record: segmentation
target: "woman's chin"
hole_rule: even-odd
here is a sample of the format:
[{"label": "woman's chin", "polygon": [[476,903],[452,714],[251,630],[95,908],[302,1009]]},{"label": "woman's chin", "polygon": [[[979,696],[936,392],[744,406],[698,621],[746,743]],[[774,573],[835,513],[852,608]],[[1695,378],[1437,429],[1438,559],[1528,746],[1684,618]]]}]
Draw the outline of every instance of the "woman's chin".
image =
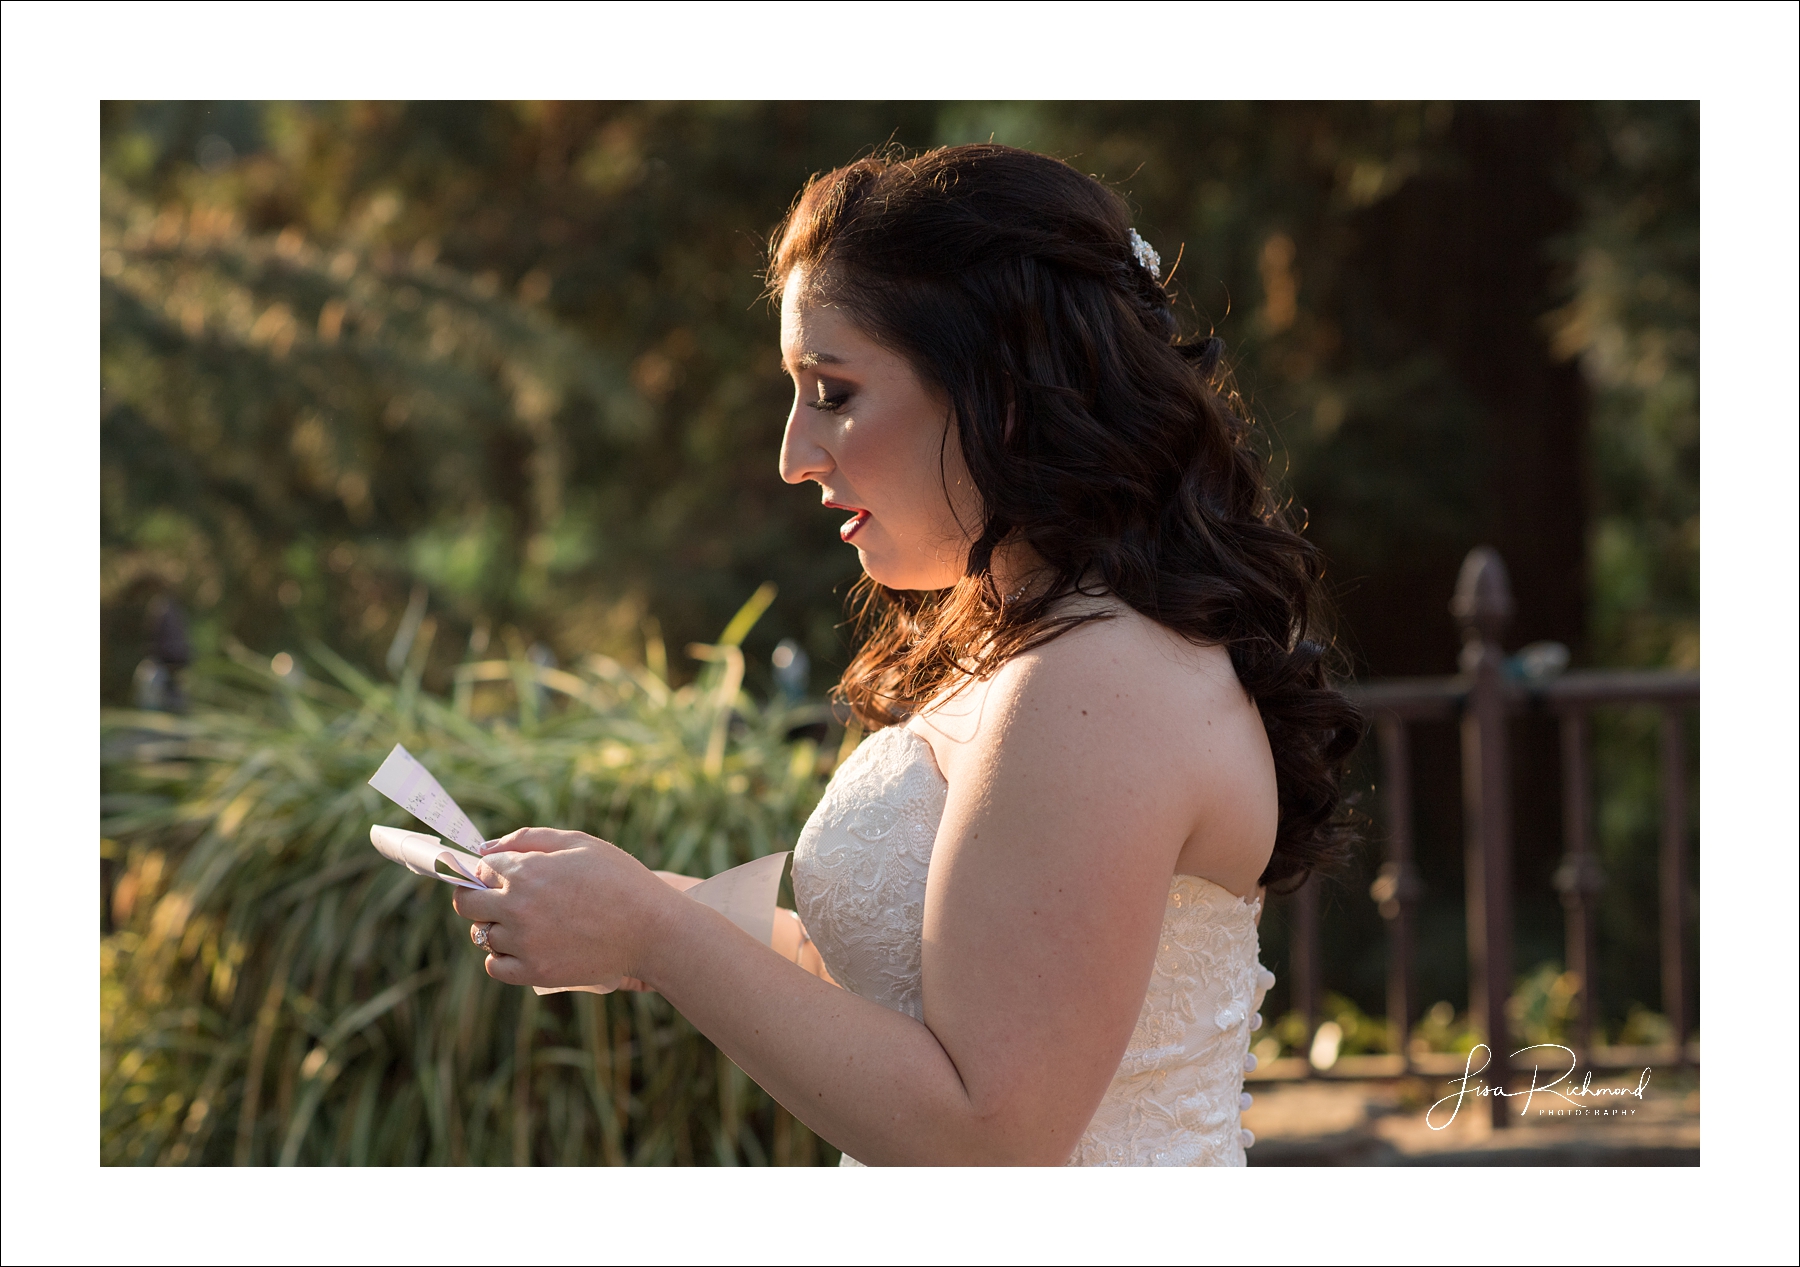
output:
[{"label": "woman's chin", "polygon": [[885,560],[878,554],[858,546],[859,561],[865,573],[878,584],[890,589],[904,589],[910,587],[900,582],[904,580],[904,569],[895,569],[889,560]]},{"label": "woman's chin", "polygon": [[915,565],[900,564],[879,552],[866,549],[859,544],[857,548],[863,569],[872,580],[888,589],[906,591],[933,591],[949,588],[956,583],[957,576],[942,569],[922,569]]}]

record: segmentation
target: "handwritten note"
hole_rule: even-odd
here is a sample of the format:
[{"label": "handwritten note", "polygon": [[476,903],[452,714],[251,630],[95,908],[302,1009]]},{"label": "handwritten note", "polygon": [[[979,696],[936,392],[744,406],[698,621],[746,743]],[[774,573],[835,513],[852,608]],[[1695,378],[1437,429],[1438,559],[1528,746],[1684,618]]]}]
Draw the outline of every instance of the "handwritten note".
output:
[{"label": "handwritten note", "polygon": [[397,743],[377,772],[369,781],[369,785],[451,840],[469,850],[478,850],[485,839],[457,804],[423,765]]},{"label": "handwritten note", "polygon": [[477,857],[449,846],[435,836],[379,825],[371,827],[371,842],[379,853],[415,873],[461,887],[486,888],[476,870]]},{"label": "handwritten note", "polygon": [[[371,843],[383,856],[418,874],[464,888],[486,888],[477,871],[478,856],[473,852],[485,839],[457,804],[417,759],[397,743],[369,784],[378,791],[464,848],[456,848],[435,836],[381,825],[371,826]],[[721,913],[765,946],[772,941],[776,895],[788,853],[770,854],[719,874],[686,890],[689,897]],[[572,990],[603,994],[618,988],[618,981],[594,985],[534,988],[539,995]]]}]

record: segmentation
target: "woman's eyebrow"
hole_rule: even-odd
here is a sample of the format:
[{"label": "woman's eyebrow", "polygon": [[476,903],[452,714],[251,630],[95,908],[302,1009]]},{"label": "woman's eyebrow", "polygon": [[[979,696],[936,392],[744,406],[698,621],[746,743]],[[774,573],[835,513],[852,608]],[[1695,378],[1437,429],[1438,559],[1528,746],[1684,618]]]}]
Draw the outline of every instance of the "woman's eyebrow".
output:
[{"label": "woman's eyebrow", "polygon": [[778,368],[785,375],[814,368],[819,365],[836,365],[845,363],[843,358],[829,352],[805,351],[796,358],[793,372],[789,370],[785,356],[780,360]]}]

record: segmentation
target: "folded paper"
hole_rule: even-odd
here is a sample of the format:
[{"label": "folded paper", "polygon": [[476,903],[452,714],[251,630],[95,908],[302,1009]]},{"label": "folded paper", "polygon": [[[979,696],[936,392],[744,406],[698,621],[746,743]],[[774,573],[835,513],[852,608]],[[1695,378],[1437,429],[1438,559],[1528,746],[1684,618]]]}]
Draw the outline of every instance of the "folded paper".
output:
[{"label": "folded paper", "polygon": [[377,772],[369,781],[369,785],[457,844],[471,851],[479,849],[484,839],[463,811],[422,764],[397,743]]},{"label": "folded paper", "polygon": [[436,836],[378,825],[371,828],[371,842],[382,855],[416,873],[462,887],[485,888],[474,867],[479,860],[475,855],[448,846]]},{"label": "folded paper", "polygon": [[[380,825],[370,827],[370,841],[380,854],[418,874],[464,888],[486,888],[475,866],[481,859],[471,851],[483,844],[483,836],[432,775],[398,743],[369,782],[378,791],[454,841],[454,845],[428,834]],[[722,914],[762,944],[772,945],[776,899],[788,852],[767,855],[721,873],[685,890],[687,896]],[[606,994],[618,988],[618,980],[607,984],[533,988],[539,995],[570,991]]]}]

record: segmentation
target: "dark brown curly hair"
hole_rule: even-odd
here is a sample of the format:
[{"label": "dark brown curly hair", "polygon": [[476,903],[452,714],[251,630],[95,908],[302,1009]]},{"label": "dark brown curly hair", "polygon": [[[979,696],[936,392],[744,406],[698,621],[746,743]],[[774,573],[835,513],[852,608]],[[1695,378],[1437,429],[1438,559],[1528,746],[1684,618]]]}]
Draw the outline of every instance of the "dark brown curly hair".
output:
[{"label": "dark brown curly hair", "polygon": [[[1169,292],[1133,253],[1130,210],[1119,194],[1057,159],[1004,146],[980,144],[868,157],[811,180],[772,239],[768,279],[772,296],[802,267],[810,290],[840,306],[871,338],[901,354],[948,398],[960,450],[982,504],[962,579],[948,591],[893,591],[863,577],[855,597],[867,636],[836,692],[871,729],[900,723],[958,673],[990,674],[1009,659],[1105,613],[1062,604],[1071,594],[1110,595],[1195,643],[1223,645],[1264,720],[1277,772],[1280,814],[1275,847],[1261,882],[1284,889],[1347,852],[1351,830],[1340,810],[1344,766],[1365,732],[1366,720],[1326,677],[1327,638],[1319,633],[1321,553],[1292,527],[1220,365],[1220,340],[1181,337]],[[1025,543],[1045,563],[1029,596],[1005,603],[990,570],[1001,543]]]}]

